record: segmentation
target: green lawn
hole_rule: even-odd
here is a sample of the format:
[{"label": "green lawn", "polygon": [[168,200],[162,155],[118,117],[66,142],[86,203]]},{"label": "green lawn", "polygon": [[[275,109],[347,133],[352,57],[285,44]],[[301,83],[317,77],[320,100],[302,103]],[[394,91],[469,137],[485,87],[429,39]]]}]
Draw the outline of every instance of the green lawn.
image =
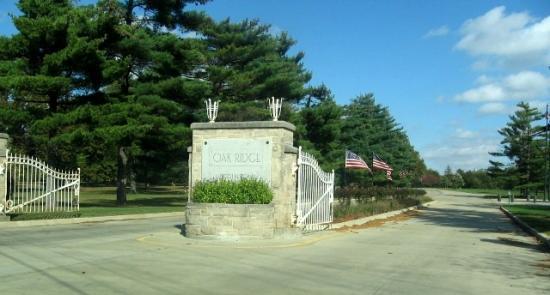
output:
[{"label": "green lawn", "polygon": [[90,187],[82,188],[80,198],[80,207],[81,217],[107,216],[114,215],[152,213],[169,212],[182,212],[188,197],[185,189],[181,187],[170,187],[154,187],[150,188],[146,191],[142,190],[135,194],[128,193],[127,197],[128,201],[126,206],[120,207],[116,205],[116,188],[110,187],[92,188]]},{"label": "green lawn", "polygon": [[[470,188],[458,188],[454,189],[449,189],[451,190],[469,193],[480,194],[484,194],[493,196],[497,196],[499,194],[502,196],[507,196],[508,194],[508,190],[498,189],[490,189]],[[516,195],[520,192],[514,191],[511,192]]]},{"label": "green lawn", "polygon": [[128,201],[126,206],[117,206],[116,201],[116,189],[113,187],[82,187],[80,194],[80,212],[76,213],[31,213],[11,214],[12,220],[46,219],[56,218],[89,217],[151,213],[180,212],[184,210],[187,199],[187,192],[185,188],[177,186],[173,187],[169,186],[158,186],[150,188],[146,191],[142,189],[136,194],[128,193],[127,196]]},{"label": "green lawn", "polygon": [[550,206],[519,205],[507,205],[509,206],[504,206],[507,210],[538,231],[547,234],[545,235],[550,235]]},{"label": "green lawn", "polygon": [[[457,191],[461,192],[477,194],[482,194],[486,195],[482,198],[495,199],[496,199],[499,193],[502,198],[508,198],[508,190],[502,189],[492,189],[472,188],[449,188],[449,190]],[[522,195],[520,198],[520,192],[515,190],[511,190],[512,194],[514,195],[516,199],[523,198]],[[542,200],[544,192],[542,191],[541,191],[537,193],[538,199]]]}]

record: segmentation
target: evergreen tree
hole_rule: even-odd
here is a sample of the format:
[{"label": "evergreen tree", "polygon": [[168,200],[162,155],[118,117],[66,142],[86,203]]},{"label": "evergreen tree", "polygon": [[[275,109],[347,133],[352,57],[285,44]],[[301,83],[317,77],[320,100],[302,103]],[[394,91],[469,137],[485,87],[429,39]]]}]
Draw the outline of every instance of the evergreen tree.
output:
[{"label": "evergreen tree", "polygon": [[[0,85],[7,98],[5,105],[13,101],[19,103],[19,96],[27,100],[22,103],[30,110],[29,99],[42,110],[42,116],[35,116],[24,130],[33,137],[36,146],[44,146],[47,151],[56,153],[56,158],[62,159],[57,166],[66,167],[78,164],[83,168],[85,178],[96,181],[103,175],[105,181],[117,180],[117,203],[123,205],[126,201],[125,187],[129,177],[135,179],[135,169],[145,170],[153,166],[159,170],[171,163],[183,163],[186,158],[185,147],[189,142],[188,124],[194,120],[194,110],[209,88],[205,82],[193,77],[200,65],[205,64],[204,45],[199,40],[183,39],[165,30],[177,28],[184,30],[198,27],[199,23],[208,19],[202,14],[182,11],[187,3],[204,3],[204,1],[119,1],[109,0],[101,1],[95,6],[73,7],[70,1],[20,1],[23,14],[14,21],[21,33],[7,40],[1,40],[11,46],[20,45],[13,50],[1,52],[3,60],[20,56],[23,71],[17,72],[12,65]],[[116,166],[116,177],[109,177]],[[14,79],[13,72],[23,78]],[[12,109],[17,109],[18,105],[12,102]],[[104,175],[98,171],[111,171]],[[40,108],[39,103],[48,105]]]},{"label": "evergreen tree", "polygon": [[464,188],[496,188],[497,186],[495,182],[488,172],[488,171],[484,169],[465,171],[461,171],[460,169],[456,172],[461,175],[464,181]]},{"label": "evergreen tree", "polygon": [[274,36],[269,32],[270,26],[261,24],[258,20],[245,20],[236,24],[226,20],[218,23],[208,23],[200,28],[199,32],[204,38],[208,51],[208,61],[205,69],[206,77],[210,84],[212,96],[225,102],[239,102],[255,100],[263,101],[269,97],[283,97],[288,102],[295,102],[303,97],[305,93],[304,85],[311,79],[311,74],[305,70],[300,62],[304,55],[300,53],[294,56],[289,56],[288,51],[295,42],[285,33]]},{"label": "evergreen tree", "polygon": [[[542,186],[543,170],[544,148],[542,139],[540,135],[543,127],[534,124],[544,117],[536,108],[532,108],[528,103],[520,102],[517,106],[517,111],[509,117],[509,122],[501,129],[498,132],[503,138],[501,142],[502,150],[491,154],[492,156],[505,157],[513,163],[513,169],[506,170],[506,176],[518,184],[516,187],[521,189],[528,198],[530,188],[537,188]],[[499,173],[502,169],[503,163],[493,162],[490,169],[492,173]]]},{"label": "evergreen tree", "polygon": [[[407,136],[386,108],[376,103],[372,94],[359,96],[348,106],[338,106],[328,87],[307,85],[312,76],[302,65],[303,52],[291,56],[288,51],[295,42],[285,33],[272,35],[268,26],[253,19],[231,24],[229,20],[215,22],[203,13],[187,10],[188,4],[204,4],[206,0],[176,0],[160,1],[138,0],[100,0],[96,5],[76,6],[69,0],[20,0],[21,14],[13,19],[19,33],[9,37],[0,37],[0,130],[8,132],[13,139],[12,149],[43,158],[60,169],[81,167],[83,183],[117,183],[117,203],[123,205],[126,201],[126,186],[136,187],[135,183],[183,182],[187,156],[186,149],[191,139],[189,125],[195,121],[206,120],[203,100],[209,97],[222,100],[218,121],[270,120],[265,99],[272,96],[285,98],[281,120],[293,122],[297,127],[296,142],[315,155],[325,169],[342,169],[345,148],[359,152],[370,166],[372,152],[377,153],[397,171],[411,172],[402,177],[394,173],[395,184],[410,185],[414,179],[419,179],[425,168],[423,161],[411,145]],[[355,180],[364,184],[369,175],[358,173]],[[183,37],[180,32],[196,31],[197,38]],[[386,184],[385,175],[377,172],[377,180]]]},{"label": "evergreen tree", "polygon": [[[342,146],[355,152],[362,156],[366,162],[370,165],[372,164],[372,155],[375,153],[390,165],[394,170],[395,185],[409,185],[413,183],[413,180],[419,180],[426,168],[423,161],[410,143],[406,134],[390,114],[388,108],[377,104],[372,94],[358,96],[348,105],[345,108],[342,119],[341,137],[340,138]],[[370,174],[350,172],[352,178],[363,184],[370,183]],[[379,173],[375,172],[375,182],[386,183],[386,178],[385,173]],[[406,171],[411,173],[401,179],[398,171]]]},{"label": "evergreen tree", "polygon": [[52,164],[58,165],[64,163],[61,158],[61,147],[53,144],[50,139],[58,134],[59,130],[53,126],[44,134],[33,135],[28,132],[33,122],[49,115],[69,110],[82,103],[90,88],[98,87],[96,73],[100,73],[101,53],[98,47],[100,40],[92,35],[88,19],[93,16],[90,9],[75,9],[69,0],[22,0],[17,4],[22,14],[12,18],[18,33],[10,37],[1,37],[0,42],[0,87],[2,106],[0,110],[0,126],[13,137],[13,148],[26,153],[39,155]]},{"label": "evergreen tree", "polygon": [[453,177],[453,172],[451,167],[449,166],[451,165],[447,165],[441,178],[441,185],[445,188],[453,187],[452,179]]},{"label": "evergreen tree", "polygon": [[[198,105],[197,97],[203,96],[206,84],[196,79],[184,79],[191,76],[205,59],[200,50],[200,44],[194,40],[185,40],[162,30],[178,28],[185,30],[198,27],[198,23],[207,19],[204,15],[183,11],[187,3],[202,3],[206,1],[194,1],[178,0],[157,2],[128,0],[124,2],[108,1],[100,3],[98,7],[103,11],[108,24],[104,46],[107,56],[104,66],[104,88],[110,104],[98,107],[97,117],[102,124],[106,124],[104,128],[95,128],[94,132],[106,143],[117,156],[117,203],[122,206],[126,201],[126,187],[129,177],[133,188],[138,167],[143,171],[154,165],[158,169],[166,169],[169,163],[183,163],[186,157],[185,148],[189,143],[189,131],[185,123],[189,124],[193,119],[193,108]],[[137,14],[138,8],[144,13],[140,18]],[[145,178],[151,174],[144,173]]]},{"label": "evergreen tree", "polygon": [[297,130],[296,135],[297,143],[315,156],[326,170],[337,169],[342,167],[342,158],[345,151],[344,147],[340,143],[341,118],[343,111],[342,107],[338,106],[335,101],[329,98],[322,101],[312,106],[301,109],[298,114]]}]

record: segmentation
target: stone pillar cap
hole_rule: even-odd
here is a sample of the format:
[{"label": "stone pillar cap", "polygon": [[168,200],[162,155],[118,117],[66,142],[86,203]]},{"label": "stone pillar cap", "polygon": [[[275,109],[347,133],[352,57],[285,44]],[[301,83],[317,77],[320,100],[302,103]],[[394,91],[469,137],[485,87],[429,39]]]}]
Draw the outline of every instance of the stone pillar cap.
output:
[{"label": "stone pillar cap", "polygon": [[5,133],[0,133],[0,138],[7,139],[9,139],[9,135]]},{"label": "stone pillar cap", "polygon": [[293,124],[285,121],[249,121],[247,122],[224,122],[202,123],[191,123],[191,130],[206,129],[253,129],[276,128],[280,128],[295,132],[296,128]]}]

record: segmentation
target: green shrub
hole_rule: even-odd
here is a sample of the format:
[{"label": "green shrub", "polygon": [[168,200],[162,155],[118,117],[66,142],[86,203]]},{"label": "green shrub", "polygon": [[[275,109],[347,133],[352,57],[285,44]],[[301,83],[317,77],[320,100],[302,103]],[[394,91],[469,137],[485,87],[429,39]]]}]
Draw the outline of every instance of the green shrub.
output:
[{"label": "green shrub", "polygon": [[218,203],[241,204],[267,204],[271,202],[273,198],[273,193],[269,187],[268,184],[263,181],[255,179],[244,179],[237,181],[222,180],[208,181],[203,181],[196,183],[193,189],[193,201],[203,203]]},{"label": "green shrub", "polygon": [[431,197],[425,196],[413,196],[409,197],[399,197],[391,199],[385,198],[377,198],[375,201],[364,198],[352,203],[349,199],[342,199],[334,205],[334,216],[335,222],[338,222],[346,220],[355,219],[396,210],[402,209],[432,201]]},{"label": "green shrub", "polygon": [[405,198],[422,196],[426,194],[426,191],[421,189],[401,188],[373,187],[346,186],[346,187],[337,188],[335,192],[335,197],[342,200],[345,199],[353,199],[359,201],[361,201],[375,197],[379,199],[391,197],[394,199],[398,199]]}]

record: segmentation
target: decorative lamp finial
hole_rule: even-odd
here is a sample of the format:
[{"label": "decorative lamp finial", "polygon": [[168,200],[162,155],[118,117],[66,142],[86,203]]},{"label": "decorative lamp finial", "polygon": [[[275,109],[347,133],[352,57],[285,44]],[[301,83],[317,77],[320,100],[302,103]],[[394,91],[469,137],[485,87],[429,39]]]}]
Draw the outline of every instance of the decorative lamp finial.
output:
[{"label": "decorative lamp finial", "polygon": [[205,100],[206,109],[208,118],[210,123],[216,122],[215,121],[216,117],[217,117],[219,105],[219,101],[215,101],[213,102],[210,98],[207,100]]},{"label": "decorative lamp finial", "polygon": [[273,119],[273,121],[278,121],[279,116],[280,116],[282,104],[283,102],[283,98],[277,99],[273,97],[272,98],[268,98],[269,108],[271,110],[271,114]]}]

